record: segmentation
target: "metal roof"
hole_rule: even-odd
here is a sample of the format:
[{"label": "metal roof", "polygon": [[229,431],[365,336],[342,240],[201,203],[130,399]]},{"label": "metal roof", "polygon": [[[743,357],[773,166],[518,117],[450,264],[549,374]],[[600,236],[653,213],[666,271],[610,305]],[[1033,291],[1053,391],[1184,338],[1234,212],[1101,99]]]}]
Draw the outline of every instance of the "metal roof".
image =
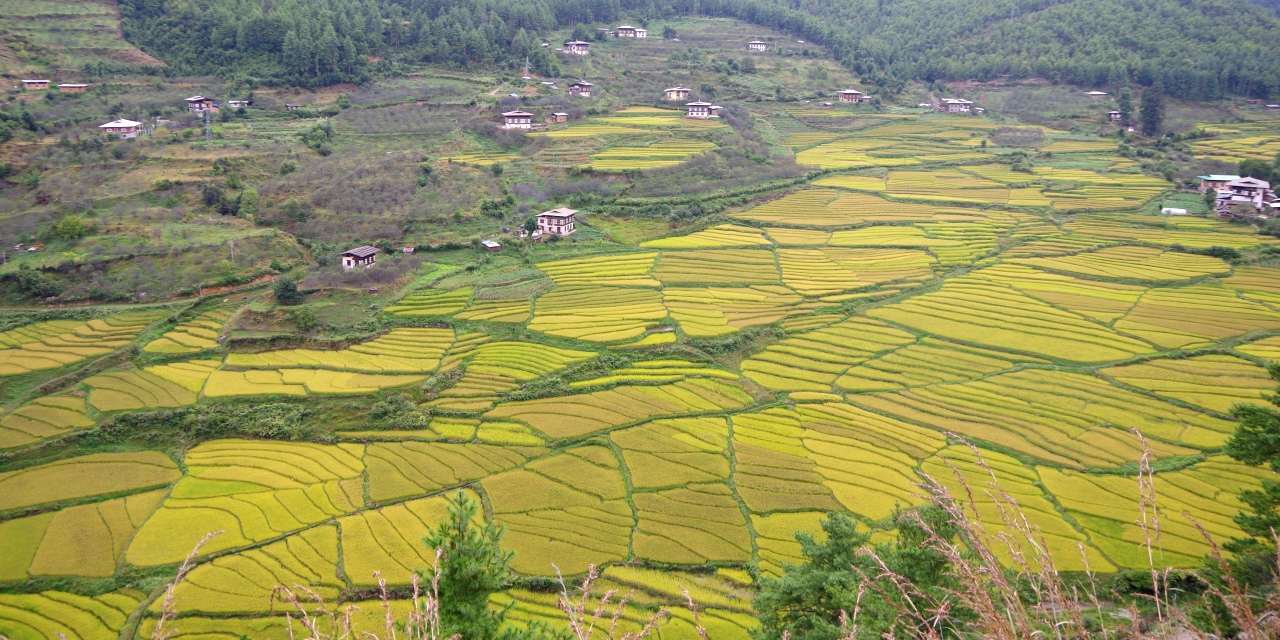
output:
[{"label": "metal roof", "polygon": [[349,256],[360,259],[372,256],[380,251],[376,247],[365,245],[344,251],[340,255],[345,256]]}]

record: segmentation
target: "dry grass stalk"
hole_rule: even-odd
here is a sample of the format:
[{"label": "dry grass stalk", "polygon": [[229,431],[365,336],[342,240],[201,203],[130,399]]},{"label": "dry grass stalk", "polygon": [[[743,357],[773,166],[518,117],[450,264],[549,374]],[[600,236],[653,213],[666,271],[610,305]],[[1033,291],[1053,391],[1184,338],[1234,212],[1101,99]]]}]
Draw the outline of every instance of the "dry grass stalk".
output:
[{"label": "dry grass stalk", "polygon": [[592,586],[599,577],[599,572],[595,565],[590,565],[588,572],[580,586],[575,587],[580,594],[576,599],[570,597],[568,588],[558,567],[553,564],[562,590],[557,600],[557,606],[566,616],[571,631],[576,640],[596,640],[596,626],[603,617],[608,617],[609,627],[601,640],[643,640],[655,632],[660,621],[670,614],[666,609],[661,609],[654,613],[639,631],[624,633],[618,637],[618,624],[625,612],[625,608],[632,594],[630,592],[620,600],[611,605],[610,601],[617,594],[616,590],[608,590],[599,598],[594,607],[590,605]]},{"label": "dry grass stalk", "polygon": [[[322,596],[304,586],[295,584],[293,588],[278,585],[273,589],[271,597],[271,613],[275,614],[275,605],[277,601],[291,606],[293,611],[284,611],[290,640],[296,640],[294,634],[294,614],[297,613],[297,620],[308,633],[306,640],[350,640],[353,636],[351,615],[359,608],[352,605],[340,611],[330,609]],[[313,611],[309,612],[304,600],[314,602]],[[305,596],[299,598],[299,591]]]},{"label": "dry grass stalk", "polygon": [[1150,464],[1151,452],[1143,435],[1136,428],[1131,431],[1139,440],[1143,453],[1139,461],[1139,471],[1138,475],[1140,518],[1137,522],[1143,533],[1152,580],[1153,594],[1152,599],[1156,608],[1158,624],[1163,631],[1166,627],[1165,604],[1168,600],[1167,584],[1168,570],[1162,570],[1158,567],[1163,564],[1163,557],[1158,509],[1158,503],[1153,470]]},{"label": "dry grass stalk", "polygon": [[175,602],[175,592],[176,588],[190,570],[194,568],[194,561],[202,547],[215,537],[223,533],[221,529],[207,534],[196,544],[180,566],[176,575],[166,589],[165,596],[162,606],[161,613],[151,634],[151,640],[167,640],[177,633],[177,628],[166,628],[176,615]]}]

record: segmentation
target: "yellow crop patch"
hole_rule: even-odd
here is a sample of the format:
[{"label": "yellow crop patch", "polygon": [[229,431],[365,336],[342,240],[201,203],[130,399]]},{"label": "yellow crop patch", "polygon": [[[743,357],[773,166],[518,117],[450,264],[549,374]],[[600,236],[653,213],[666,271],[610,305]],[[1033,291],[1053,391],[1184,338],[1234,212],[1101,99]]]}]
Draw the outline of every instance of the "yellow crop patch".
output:
[{"label": "yellow crop patch", "polygon": [[819,303],[805,302],[802,296],[785,287],[758,285],[749,287],[663,288],[663,300],[673,319],[677,321],[686,335],[697,337],[725,335],[747,327],[774,323],[791,315],[807,313],[817,307]]},{"label": "yellow crop patch", "polygon": [[191,354],[207,349],[215,349],[218,345],[217,339],[225,323],[233,313],[224,309],[216,309],[201,314],[191,320],[182,322],[159,338],[143,346],[143,351],[154,353],[173,354]]},{"label": "yellow crop patch", "polygon": [[659,283],[647,276],[658,254],[651,253],[608,255],[590,258],[556,261],[539,263],[537,266],[558,285],[581,285],[586,284],[628,286],[659,286]]},{"label": "yellow crop patch", "polygon": [[1236,357],[1220,355],[1210,355],[1178,360],[1153,360],[1146,363],[1102,369],[1100,373],[1124,383],[1153,392],[1162,397],[1174,399],[1224,414],[1229,413],[1233,405],[1240,403],[1267,404],[1264,395],[1274,390],[1276,384],[1262,367]]},{"label": "yellow crop patch", "polygon": [[167,456],[153,450],[127,453],[104,453],[75,457],[13,471],[0,473],[0,511],[5,511],[100,495],[144,490],[166,485],[182,476],[176,464]]},{"label": "yellow crop patch", "polygon": [[827,391],[839,376],[851,367],[872,357],[878,353],[916,341],[911,334],[876,321],[863,318],[852,318],[845,321],[783,340],[753,355],[742,363],[743,374],[757,383],[769,388],[792,391]]},{"label": "yellow crop patch", "polygon": [[538,299],[534,318],[528,325],[528,329],[555,335],[597,342],[615,341],[638,337],[667,316],[660,292],[650,289],[626,288],[591,285],[571,285],[558,287]]},{"label": "yellow crop patch", "polygon": [[128,312],[86,322],[51,321],[11,330],[0,335],[0,377],[20,375],[30,372],[57,368],[109,353],[130,344],[141,331],[164,315],[164,310]]}]

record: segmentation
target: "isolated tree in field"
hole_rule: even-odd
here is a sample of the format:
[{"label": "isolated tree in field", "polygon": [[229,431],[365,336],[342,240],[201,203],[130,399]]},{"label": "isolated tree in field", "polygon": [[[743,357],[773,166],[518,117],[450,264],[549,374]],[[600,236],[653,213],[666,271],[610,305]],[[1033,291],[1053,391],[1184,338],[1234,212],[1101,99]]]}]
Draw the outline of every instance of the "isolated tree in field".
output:
[{"label": "isolated tree in field", "polygon": [[55,233],[59,239],[66,240],[73,240],[81,238],[88,234],[88,226],[83,219],[78,216],[73,215],[69,215],[62,218],[55,228]]},{"label": "isolated tree in field", "polygon": [[673,39],[677,37],[677,32],[675,28],[669,25],[663,27],[662,34],[662,38],[668,40]]},{"label": "isolated tree in field", "polygon": [[1120,113],[1122,123],[1127,125],[1132,120],[1133,112],[1133,106],[1132,93],[1128,87],[1122,87],[1117,94],[1117,109]]},{"label": "isolated tree in field", "polygon": [[[858,531],[858,523],[844,512],[832,512],[820,523],[827,540],[819,542],[808,532],[796,532],[805,560],[802,564],[787,566],[780,578],[762,578],[760,592],[753,604],[761,625],[751,633],[756,640],[779,640],[786,635],[795,640],[836,640],[845,636],[841,629],[841,616],[859,611],[857,622],[861,636],[876,637],[891,630],[898,613],[900,595],[891,588],[882,590],[864,584],[864,578],[874,579],[883,573],[875,559],[859,550],[872,549],[891,571],[909,580],[921,593],[939,597],[954,581],[950,574],[951,567],[945,556],[928,544],[930,536],[926,527],[943,539],[951,539],[958,533],[946,511],[930,504],[911,515],[897,516],[898,536],[896,541],[872,545],[870,533]],[[951,619],[958,623],[971,617],[971,613],[957,609],[950,612]],[[860,597],[860,586],[868,587]]]},{"label": "isolated tree in field", "polygon": [[298,289],[296,283],[290,278],[283,276],[276,279],[273,285],[274,296],[281,305],[295,305],[303,302],[303,295]]},{"label": "isolated tree in field", "polygon": [[[479,516],[481,506],[460,490],[449,502],[447,519],[423,539],[430,548],[443,551],[439,581],[440,616],[442,629],[441,637],[456,636],[468,640],[530,640],[543,637],[543,629],[537,626],[525,631],[505,628],[505,610],[492,608],[490,604],[491,595],[507,589],[512,576],[510,561],[515,554],[501,549],[500,544],[504,531],[497,523],[483,521]],[[424,582],[430,582],[431,576],[423,574]]]},{"label": "isolated tree in field", "polygon": [[1143,92],[1141,97],[1140,118],[1143,133],[1149,136],[1158,136],[1162,128],[1165,112],[1165,91],[1163,85],[1157,82]]}]

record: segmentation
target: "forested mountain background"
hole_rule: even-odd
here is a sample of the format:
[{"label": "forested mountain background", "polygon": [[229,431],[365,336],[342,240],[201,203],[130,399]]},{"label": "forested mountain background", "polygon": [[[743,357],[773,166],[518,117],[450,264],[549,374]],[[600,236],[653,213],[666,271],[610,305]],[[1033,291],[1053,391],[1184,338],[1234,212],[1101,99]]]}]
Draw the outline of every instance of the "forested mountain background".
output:
[{"label": "forested mountain background", "polygon": [[[1244,0],[121,0],[125,34],[132,43],[169,64],[173,73],[210,73],[313,86],[363,79],[381,64],[432,63],[518,67],[528,55],[533,71],[552,76],[558,69],[554,54],[539,45],[551,31],[581,24],[610,24],[624,17],[643,23],[681,15],[731,17],[796,34],[824,46],[868,83],[890,92],[913,80],[924,81],[1038,77],[1085,86],[1151,85],[1159,80],[1173,96],[1213,100],[1229,94],[1265,97],[1280,95],[1280,20],[1268,9]],[[1273,6],[1280,0],[1258,0]]]}]

